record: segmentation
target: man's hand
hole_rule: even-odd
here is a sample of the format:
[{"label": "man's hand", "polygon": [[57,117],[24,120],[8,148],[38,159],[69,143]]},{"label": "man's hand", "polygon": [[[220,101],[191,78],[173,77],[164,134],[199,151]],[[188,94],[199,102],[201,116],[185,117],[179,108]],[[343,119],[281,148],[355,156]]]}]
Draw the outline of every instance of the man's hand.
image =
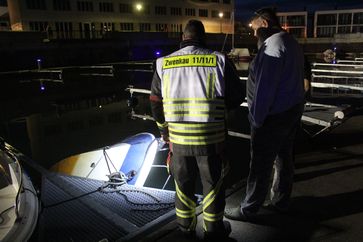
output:
[{"label": "man's hand", "polygon": [[161,137],[162,139],[165,143],[169,143],[170,142],[168,133],[164,134],[166,133],[161,133]]}]

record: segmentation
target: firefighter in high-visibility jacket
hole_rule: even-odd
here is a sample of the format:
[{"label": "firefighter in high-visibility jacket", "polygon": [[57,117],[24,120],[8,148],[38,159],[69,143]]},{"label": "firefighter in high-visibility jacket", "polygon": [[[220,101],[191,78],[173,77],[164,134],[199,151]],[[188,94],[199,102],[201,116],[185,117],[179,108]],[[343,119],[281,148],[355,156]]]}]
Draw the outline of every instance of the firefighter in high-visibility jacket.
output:
[{"label": "firefighter in high-visibility jacket", "polygon": [[175,180],[176,194],[175,205],[178,224],[182,232],[188,235],[194,235],[197,221],[195,213],[196,206],[195,189],[195,182],[199,171],[203,187],[203,228],[205,237],[214,239],[228,236],[231,230],[229,223],[223,220],[225,201],[223,182],[225,174],[223,155],[226,134],[225,117],[226,109],[238,107],[243,101],[245,97],[245,89],[240,80],[233,64],[221,53],[207,49],[205,45],[205,31],[202,22],[195,20],[190,20],[185,27],[183,34],[183,40],[180,45],[180,49],[167,56],[157,59],[155,72],[153,78],[150,97],[152,113],[164,141],[169,142],[172,153],[170,171]]}]

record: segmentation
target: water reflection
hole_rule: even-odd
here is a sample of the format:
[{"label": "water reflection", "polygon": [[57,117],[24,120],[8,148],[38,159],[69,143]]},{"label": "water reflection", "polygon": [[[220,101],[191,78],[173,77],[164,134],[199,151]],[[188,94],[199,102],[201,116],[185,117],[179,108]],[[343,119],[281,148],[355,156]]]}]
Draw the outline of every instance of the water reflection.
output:
[{"label": "water reflection", "polygon": [[[30,144],[33,159],[45,167],[48,168],[58,161],[72,155],[92,150],[117,143],[129,136],[137,133],[144,132],[157,133],[157,129],[154,122],[140,119],[136,120],[131,120],[129,113],[131,112],[124,99],[113,103],[103,104],[101,100],[96,99],[71,103],[63,107],[58,107],[64,112],[43,113],[30,115],[26,119],[26,123]],[[148,97],[139,97],[139,104],[136,108],[138,113],[149,113]],[[89,108],[80,108],[87,106],[87,102],[92,102],[97,105]]]},{"label": "water reflection", "polygon": [[[68,157],[118,143],[130,136],[144,132],[153,133],[157,138],[159,134],[155,121],[138,119],[131,119],[130,114],[131,109],[127,104],[129,94],[124,89],[131,85],[136,88],[150,89],[153,72],[134,72],[118,70],[113,70],[114,76],[110,77],[104,77],[92,75],[85,76],[77,69],[64,71],[64,83],[60,88],[56,87],[50,93],[48,89],[39,96],[38,90],[21,99],[22,109],[17,109],[13,99],[7,99],[8,107],[7,117],[0,120],[5,124],[0,127],[5,127],[0,132],[8,142],[31,157],[36,162],[48,169],[58,162]],[[134,93],[138,100],[138,104],[134,109],[135,113],[151,115],[148,95]],[[248,62],[236,62],[237,71],[247,72],[248,68]],[[35,101],[40,104],[35,106]],[[237,126],[241,126],[240,121]],[[249,127],[247,124],[242,126]]]}]

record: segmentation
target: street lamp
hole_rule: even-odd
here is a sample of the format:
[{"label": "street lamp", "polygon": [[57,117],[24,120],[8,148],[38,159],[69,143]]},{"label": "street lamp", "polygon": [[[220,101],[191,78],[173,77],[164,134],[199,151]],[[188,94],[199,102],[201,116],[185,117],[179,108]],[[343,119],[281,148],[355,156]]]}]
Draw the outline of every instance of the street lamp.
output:
[{"label": "street lamp", "polygon": [[[136,10],[137,13],[135,14],[137,14],[141,12],[143,8],[143,5],[141,3],[137,3],[135,6]],[[142,30],[141,23],[139,23],[139,30],[141,33]]]},{"label": "street lamp", "polygon": [[138,3],[137,5],[136,3],[136,9],[137,11],[141,11],[143,7],[142,4]]},{"label": "street lamp", "polygon": [[220,17],[220,33],[222,33],[222,19],[224,15],[223,12],[219,12],[218,16]]}]

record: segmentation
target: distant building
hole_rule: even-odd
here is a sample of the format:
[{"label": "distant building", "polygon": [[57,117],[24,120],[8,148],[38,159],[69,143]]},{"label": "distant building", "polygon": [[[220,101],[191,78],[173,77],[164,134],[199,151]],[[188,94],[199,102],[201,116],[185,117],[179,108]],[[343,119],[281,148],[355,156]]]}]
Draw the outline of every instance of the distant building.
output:
[{"label": "distant building", "polygon": [[306,11],[304,12],[280,12],[276,15],[278,15],[281,26],[288,32],[294,35],[295,37],[300,38],[306,38],[307,36],[307,13]]},{"label": "distant building", "polygon": [[[309,26],[308,11],[294,12],[278,12],[277,14],[279,18],[281,26],[288,32],[294,35],[295,37],[300,38],[315,37],[313,38],[329,37],[333,37],[337,34],[343,35],[348,34],[363,33],[363,9],[346,9],[342,10],[327,10],[315,11],[312,19],[313,25]],[[312,27],[312,36],[308,36],[308,29]]]},{"label": "distant building", "polygon": [[332,37],[336,34],[346,34],[363,33],[363,9],[350,9],[345,10],[320,11],[315,11],[314,33],[314,37]]},{"label": "distant building", "polygon": [[125,32],[172,32],[181,33],[184,26],[189,19],[199,19],[205,24],[206,32],[211,33],[233,33],[233,21],[232,21],[234,6],[234,0],[178,0],[170,1],[158,0],[139,2],[131,0],[16,0],[8,0],[8,5],[11,28],[14,31],[39,31],[48,32],[51,38],[99,38],[108,32],[112,31]]}]

